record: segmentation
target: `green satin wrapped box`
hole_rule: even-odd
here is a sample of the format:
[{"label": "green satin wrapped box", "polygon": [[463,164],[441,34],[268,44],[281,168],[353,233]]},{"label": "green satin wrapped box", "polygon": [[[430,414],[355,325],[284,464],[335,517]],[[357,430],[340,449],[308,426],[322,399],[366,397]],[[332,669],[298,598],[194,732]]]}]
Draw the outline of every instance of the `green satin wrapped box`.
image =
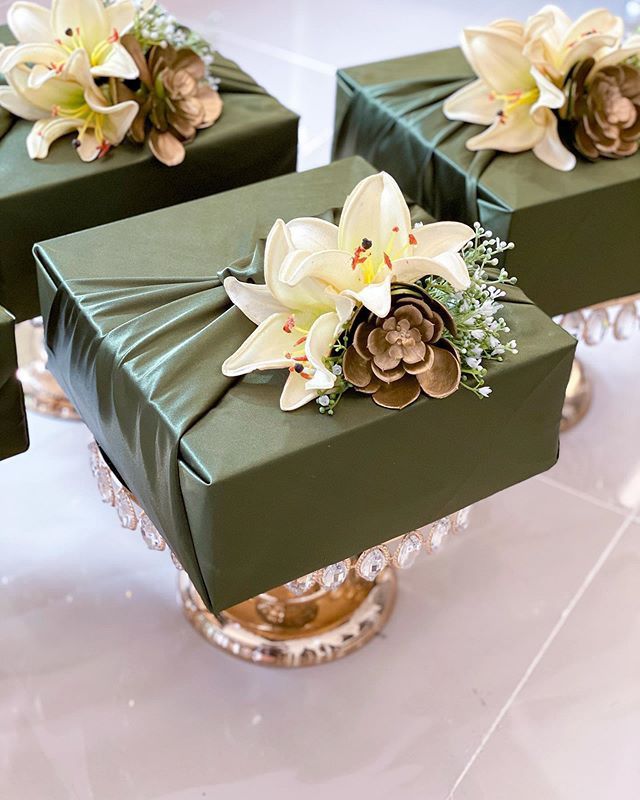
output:
[{"label": "green satin wrapped box", "polygon": [[228,274],[263,282],[260,266],[263,241],[276,218],[315,216],[335,219],[350,190],[374,169],[357,157],[308,172],[287,176],[41,244],[35,247],[50,366],[113,465],[175,551],[208,606],[217,611],[441,517],[550,467],[557,458],[559,418],[576,342],[514,288],[504,311],[521,353],[491,367],[489,379],[494,394],[485,401],[462,389],[444,401],[421,400],[401,412],[382,409],[365,396],[346,394],[333,417],[319,414],[315,403],[286,414],[278,408],[284,372],[263,372],[232,380],[222,375],[221,365],[255,327],[229,301],[220,281]]},{"label": "green satin wrapped box", "polygon": [[615,161],[604,159],[592,164],[582,161],[569,173],[557,171],[540,162],[531,152],[514,155],[490,152],[472,153],[465,148],[466,140],[483,129],[478,126],[446,120],[442,110],[444,100],[474,77],[461,51],[455,48],[343,69],[338,72],[336,135],[334,145],[336,157],[358,154],[394,176],[406,194],[439,219],[457,219],[471,224],[478,219],[486,228],[515,243],[517,248],[507,254],[506,267],[519,276],[519,285],[544,310],[552,315],[640,292],[640,272],[638,268],[638,199],[640,195],[640,156]]},{"label": "green satin wrapped box", "polygon": [[[32,161],[27,154],[26,139],[32,123],[12,120],[4,109],[0,111],[0,167],[0,218],[3,224],[0,239],[0,302],[20,321],[39,315],[36,277],[30,249],[36,241],[81,230],[290,172],[296,168],[298,118],[271,96],[233,62],[216,53],[215,73],[220,79],[220,90],[224,103],[223,116],[210,128],[199,132],[194,142],[187,146],[187,157],[181,166],[169,168],[156,161],[148,150],[125,142],[103,159],[87,164],[78,159],[69,136],[54,144],[46,161]],[[9,30],[5,27],[0,30],[0,41],[10,42]]]},{"label": "green satin wrapped box", "polygon": [[14,319],[12,315],[0,306],[0,460],[16,455],[25,451],[29,444],[23,394],[21,384],[16,377],[17,367],[17,361],[14,331]]}]

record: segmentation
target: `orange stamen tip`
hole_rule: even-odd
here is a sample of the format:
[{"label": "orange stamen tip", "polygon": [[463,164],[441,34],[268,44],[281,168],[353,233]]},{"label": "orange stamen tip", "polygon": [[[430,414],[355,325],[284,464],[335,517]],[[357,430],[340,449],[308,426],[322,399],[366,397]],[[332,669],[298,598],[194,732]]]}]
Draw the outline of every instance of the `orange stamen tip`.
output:
[{"label": "orange stamen tip", "polygon": [[411,233],[409,235],[409,242],[411,245],[415,245],[417,244],[417,240],[415,236]]},{"label": "orange stamen tip", "polygon": [[394,226],[392,229],[392,230],[394,233],[398,233],[399,231],[399,226]]},{"label": "orange stamen tip", "polygon": [[284,325],[283,326],[283,331],[290,334],[295,326],[295,319],[293,315],[291,315],[286,321]]},{"label": "orange stamen tip", "polygon": [[298,346],[305,342],[307,337],[305,336],[302,337],[296,341],[294,346]]},{"label": "orange stamen tip", "polygon": [[392,268],[392,263],[390,258],[386,252],[384,254],[384,260],[387,267],[391,270]]},{"label": "orange stamen tip", "polygon": [[312,376],[305,372],[301,372],[300,374],[299,372],[300,377],[301,377],[306,380],[309,380],[311,377]]},{"label": "orange stamen tip", "polygon": [[120,37],[118,32],[114,27],[112,35],[108,38],[108,42],[112,44],[118,42]]}]

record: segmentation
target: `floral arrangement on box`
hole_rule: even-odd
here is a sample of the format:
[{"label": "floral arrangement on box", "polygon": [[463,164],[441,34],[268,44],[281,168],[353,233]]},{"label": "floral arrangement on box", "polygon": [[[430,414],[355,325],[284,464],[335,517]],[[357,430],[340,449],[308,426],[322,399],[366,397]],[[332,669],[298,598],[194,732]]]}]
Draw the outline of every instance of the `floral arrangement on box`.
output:
[{"label": "floral arrangement on box", "polygon": [[199,130],[212,126],[222,112],[222,102],[211,74],[213,54],[207,43],[150,0],[117,0],[107,3],[100,0],[53,0],[50,10],[30,2],[13,2],[7,13],[7,22],[18,44],[0,50],[0,69],[9,85],[0,87],[0,105],[14,115],[35,122],[26,142],[30,158],[45,159],[54,140],[73,132],[73,145],[83,162],[101,158],[126,138],[137,144],[147,143],[154,156],[169,167],[180,164],[185,158],[184,144],[193,140]]},{"label": "floral arrangement on box", "polygon": [[587,12],[574,22],[558,7],[548,4],[524,23],[503,18],[486,27],[464,29],[461,48],[478,78],[445,100],[444,113],[448,118],[491,127],[466,141],[470,150],[492,149],[513,153],[532,150],[541,161],[559,170],[568,171],[575,167],[577,154],[592,162],[600,158],[618,158],[635,154],[640,144],[640,35],[633,36],[623,43],[624,20],[603,8]]},{"label": "floral arrangement on box", "polygon": [[517,353],[515,340],[502,341],[509,329],[500,314],[501,284],[514,283],[504,269],[488,271],[497,266],[499,254],[512,247],[476,224],[475,229],[458,222],[440,222],[412,227],[409,209],[395,180],[383,172],[360,181],[345,202],[339,226],[317,218],[298,218],[286,223],[278,219],[267,237],[264,260],[265,285],[256,285],[228,277],[223,284],[231,301],[258,327],[222,366],[223,373],[233,378],[257,370],[286,369],[288,373],[279,407],[288,412],[315,400],[321,413],[331,414],[348,389],[370,396],[377,405],[392,409],[403,409],[423,395],[444,399],[462,386],[482,397],[490,396],[485,361],[502,359],[506,353]]}]

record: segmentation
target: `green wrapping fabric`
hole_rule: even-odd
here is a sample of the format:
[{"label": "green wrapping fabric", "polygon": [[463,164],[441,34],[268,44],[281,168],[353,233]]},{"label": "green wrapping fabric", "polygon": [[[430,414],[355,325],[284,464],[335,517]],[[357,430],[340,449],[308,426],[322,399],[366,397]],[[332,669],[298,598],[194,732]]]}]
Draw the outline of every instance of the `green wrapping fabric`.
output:
[{"label": "green wrapping fabric", "polygon": [[21,384],[16,377],[17,361],[14,331],[14,319],[12,315],[0,306],[0,460],[16,455],[25,451],[29,444],[25,411]]},{"label": "green wrapping fabric", "polygon": [[[26,138],[32,123],[20,120],[11,125],[11,118],[5,114],[0,120],[0,301],[20,321],[40,314],[36,278],[31,251],[34,242],[99,225],[286,173],[295,169],[296,161],[298,118],[272,97],[234,63],[216,53],[215,69],[224,103],[223,116],[210,128],[199,132],[194,142],[187,146],[187,157],[181,166],[169,168],[155,161],[148,150],[125,142],[103,159],[86,165],[80,160],[66,137],[53,145],[47,160],[31,161],[26,150]],[[4,27],[0,32],[0,40],[9,41],[8,31]]]},{"label": "green wrapping fabric", "polygon": [[505,239],[515,241],[516,249],[507,253],[505,266],[518,276],[522,289],[551,316],[640,291],[640,273],[637,267],[637,205],[640,194],[640,156],[614,161],[604,159],[594,164],[580,161],[574,171],[563,174],[541,163],[531,152],[514,155],[487,151],[474,154],[466,149],[465,141],[483,128],[446,119],[442,111],[443,100],[474,77],[461,51],[455,48],[339,70],[334,154],[338,157],[358,154],[395,177],[405,193],[439,219],[457,219],[471,224],[477,220]]},{"label": "green wrapping fabric", "polygon": [[229,301],[220,281],[227,273],[262,282],[262,243],[275,219],[310,215],[333,218],[356,183],[374,170],[361,159],[350,159],[309,172],[288,176],[41,244],[35,247],[50,366],[114,466],[171,545],[209,607],[217,611],[449,513],[552,466],[557,456],[559,417],[576,342],[515,289],[511,291],[505,314],[522,353],[490,368],[491,400],[483,401],[463,389],[444,401],[422,399],[401,413],[381,409],[364,396],[345,395],[334,418],[320,415],[315,404],[284,414],[277,405],[285,376],[283,371],[256,373],[237,380],[224,377],[220,366],[255,327]]}]

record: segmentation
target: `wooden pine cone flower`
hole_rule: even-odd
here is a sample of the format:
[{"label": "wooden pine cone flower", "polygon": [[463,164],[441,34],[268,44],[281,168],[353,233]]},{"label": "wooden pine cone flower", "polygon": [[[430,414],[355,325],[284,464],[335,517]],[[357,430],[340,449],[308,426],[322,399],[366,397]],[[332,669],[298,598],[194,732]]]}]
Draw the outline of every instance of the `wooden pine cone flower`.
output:
[{"label": "wooden pine cone flower", "polygon": [[416,401],[422,392],[433,398],[443,398],[455,392],[460,384],[461,372],[459,356],[454,346],[442,336],[445,328],[455,335],[455,324],[448,310],[416,285],[396,284],[393,289],[391,309],[388,317],[380,318],[368,312],[357,314],[351,329],[352,341],[343,358],[343,372],[345,379],[359,391],[370,395],[378,405],[392,409],[401,409]]},{"label": "wooden pine cone flower", "polygon": [[570,88],[570,118],[576,123],[573,134],[573,142],[576,150],[586,158],[593,161],[600,157],[617,158],[633,155],[638,149],[640,140],[640,71],[632,65],[623,63],[600,69],[586,82],[594,63],[593,59],[588,59],[577,66]]},{"label": "wooden pine cone flower", "polygon": [[139,79],[134,89],[131,81],[118,83],[117,93],[119,101],[134,99],[138,104],[139,110],[129,133],[129,138],[140,145],[148,138],[150,148],[155,157],[168,166],[178,165],[184,160],[185,154],[184,144],[193,140],[198,130],[210,127],[220,116],[223,104],[219,94],[205,82],[206,67],[202,59],[190,49],[177,50],[170,46],[152,46],[146,55],[135,36],[128,34],[121,41],[133,58],[139,70]]}]

